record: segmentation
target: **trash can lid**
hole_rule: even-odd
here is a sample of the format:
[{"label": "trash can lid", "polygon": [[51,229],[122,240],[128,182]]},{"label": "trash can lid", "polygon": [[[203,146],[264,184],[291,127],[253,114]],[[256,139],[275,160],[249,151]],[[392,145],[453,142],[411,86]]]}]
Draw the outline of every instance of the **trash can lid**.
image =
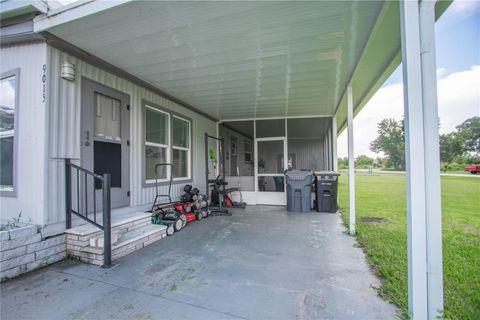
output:
[{"label": "trash can lid", "polygon": [[287,170],[285,173],[285,175],[290,179],[288,180],[297,181],[305,180],[308,176],[312,176],[312,171],[300,170]]},{"label": "trash can lid", "polygon": [[316,171],[314,172],[315,176],[340,176],[340,172],[332,171]]}]

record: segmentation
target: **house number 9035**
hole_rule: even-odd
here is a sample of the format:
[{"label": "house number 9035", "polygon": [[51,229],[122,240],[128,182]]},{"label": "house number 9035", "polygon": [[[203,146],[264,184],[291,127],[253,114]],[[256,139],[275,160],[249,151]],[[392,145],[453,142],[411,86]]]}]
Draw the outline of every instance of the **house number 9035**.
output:
[{"label": "house number 9035", "polygon": [[47,70],[46,64],[43,64],[42,70],[43,68],[42,81],[43,90],[42,93],[42,102],[44,103],[46,100],[46,68]]}]

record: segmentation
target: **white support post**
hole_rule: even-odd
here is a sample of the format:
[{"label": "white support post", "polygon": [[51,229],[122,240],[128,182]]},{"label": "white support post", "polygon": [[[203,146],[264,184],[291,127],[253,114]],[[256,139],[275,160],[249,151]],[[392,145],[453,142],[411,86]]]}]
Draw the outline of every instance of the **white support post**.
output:
[{"label": "white support post", "polygon": [[337,138],[338,140],[337,133],[337,127],[336,116],[333,116],[332,119],[331,130],[332,128],[332,153],[333,169],[334,171],[338,171],[338,163],[337,144]]},{"label": "white support post", "polygon": [[407,170],[407,212],[408,254],[408,298],[410,315],[414,319],[435,319],[440,316],[443,309],[441,211],[438,142],[438,115],[436,95],[435,45],[434,40],[434,1],[423,0],[420,9],[418,1],[401,0],[400,8],[404,86],[406,162]]},{"label": "white support post", "polygon": [[355,206],[355,181],[354,156],[354,152],[353,121],[353,106],[352,87],[348,85],[347,92],[347,113],[348,135],[348,152],[349,174],[349,224],[350,234],[353,235],[355,234],[356,209]]},{"label": "white support post", "polygon": [[425,157],[425,174],[426,182],[425,186],[426,200],[427,266],[428,314],[429,319],[436,319],[443,314],[443,279],[442,246],[442,221],[440,171],[439,142],[439,131],[437,97],[436,61],[435,52],[435,0],[423,0],[420,4],[420,26],[422,78],[423,112]]},{"label": "white support post", "polygon": [[330,170],[332,169],[331,158],[331,141],[330,132],[327,131],[326,138],[326,148],[327,154],[326,152],[327,166],[328,170]]}]

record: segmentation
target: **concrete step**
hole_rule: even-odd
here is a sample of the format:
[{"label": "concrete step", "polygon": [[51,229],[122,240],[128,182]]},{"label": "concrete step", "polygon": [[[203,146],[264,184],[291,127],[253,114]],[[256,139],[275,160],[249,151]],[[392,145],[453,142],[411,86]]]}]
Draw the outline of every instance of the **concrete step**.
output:
[{"label": "concrete step", "polygon": [[[129,254],[146,246],[162,239],[166,236],[166,226],[160,225],[149,224],[133,230],[120,234],[118,239],[112,246],[112,261]],[[100,241],[96,241],[97,246],[90,246],[90,245],[82,247],[78,250],[72,251],[71,255],[80,258],[80,260],[97,265],[103,265],[103,246],[99,246]],[[103,240],[101,244],[103,245]]]},{"label": "concrete step", "polygon": [[[104,246],[104,237],[102,234],[101,236],[92,238],[90,238],[89,242],[89,246],[92,247],[96,247],[103,248]],[[118,230],[113,230],[111,236],[111,243],[113,244],[117,242],[121,236],[121,232]]]}]

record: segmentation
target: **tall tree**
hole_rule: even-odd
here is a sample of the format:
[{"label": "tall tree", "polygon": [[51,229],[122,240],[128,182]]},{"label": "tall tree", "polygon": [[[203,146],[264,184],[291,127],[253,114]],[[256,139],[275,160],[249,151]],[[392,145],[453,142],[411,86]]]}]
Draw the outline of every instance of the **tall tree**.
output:
[{"label": "tall tree", "polygon": [[359,155],[355,160],[355,164],[357,168],[368,168],[369,165],[374,165],[375,161],[374,159],[369,157],[365,155]]},{"label": "tall tree", "polygon": [[378,136],[370,145],[370,150],[374,152],[383,152],[386,156],[390,164],[396,169],[405,169],[405,151],[404,128],[404,124],[403,120],[398,122],[394,119],[385,119],[378,123],[377,128]]},{"label": "tall tree", "polygon": [[452,132],[440,135],[439,144],[440,142],[440,158],[441,162],[445,163],[449,163],[453,162],[454,158],[463,155],[465,150],[464,147],[464,142],[461,136],[456,132]]},{"label": "tall tree", "polygon": [[456,127],[458,133],[464,141],[464,145],[465,151],[475,152],[476,154],[480,153],[480,117],[476,116],[478,117],[473,117],[466,120],[463,123]]}]

